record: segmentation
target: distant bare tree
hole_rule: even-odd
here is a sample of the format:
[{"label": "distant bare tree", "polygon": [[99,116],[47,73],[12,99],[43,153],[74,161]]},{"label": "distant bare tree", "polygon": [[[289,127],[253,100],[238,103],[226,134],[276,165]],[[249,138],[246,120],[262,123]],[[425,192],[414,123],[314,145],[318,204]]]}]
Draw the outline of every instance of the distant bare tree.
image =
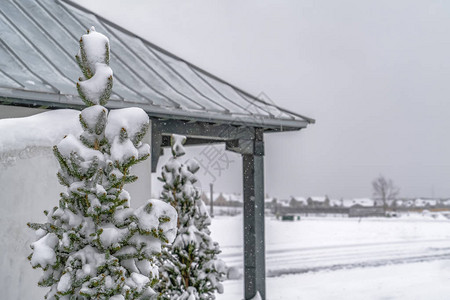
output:
[{"label": "distant bare tree", "polygon": [[399,193],[399,188],[395,186],[392,180],[391,179],[387,179],[383,176],[381,175],[372,181],[373,191],[374,197],[383,201],[383,206],[385,211],[387,207],[387,202],[390,200],[395,200]]}]

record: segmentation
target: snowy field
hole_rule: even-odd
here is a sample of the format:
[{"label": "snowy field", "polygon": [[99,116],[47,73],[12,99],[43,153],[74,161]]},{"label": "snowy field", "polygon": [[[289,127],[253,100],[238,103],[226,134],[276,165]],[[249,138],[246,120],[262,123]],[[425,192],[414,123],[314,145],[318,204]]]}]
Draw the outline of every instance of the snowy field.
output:
[{"label": "snowy field", "polygon": [[[450,221],[444,218],[416,215],[392,219],[370,218],[364,219],[334,218],[305,218],[298,222],[282,222],[270,218],[266,218],[266,240],[267,300],[288,299],[386,299],[449,299],[450,287]],[[223,250],[222,257],[229,265],[242,269],[242,215],[232,217],[219,216],[213,219],[212,230],[213,239],[219,241]],[[218,300],[233,299],[242,299],[243,280],[230,280],[225,283],[225,294],[219,295]]]}]

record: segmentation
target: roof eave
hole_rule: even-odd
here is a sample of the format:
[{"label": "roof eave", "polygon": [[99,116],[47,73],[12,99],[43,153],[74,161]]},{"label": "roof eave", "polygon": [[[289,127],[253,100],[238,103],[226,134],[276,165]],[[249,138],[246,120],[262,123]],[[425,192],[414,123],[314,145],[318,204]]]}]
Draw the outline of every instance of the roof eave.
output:
[{"label": "roof eave", "polygon": [[[293,131],[305,128],[310,124],[309,120],[294,120],[271,118],[253,118],[245,115],[225,114],[210,112],[204,112],[188,111],[181,109],[166,108],[162,107],[144,104],[119,101],[111,99],[106,106],[112,109],[128,108],[131,104],[139,107],[145,110],[149,116],[153,118],[174,119],[188,120],[219,124],[229,124],[237,126],[244,126],[262,128],[269,131]],[[50,93],[0,87],[0,104],[9,105],[16,105],[20,106],[48,108],[52,109],[61,108],[82,109],[84,106],[80,97],[71,95]]]}]

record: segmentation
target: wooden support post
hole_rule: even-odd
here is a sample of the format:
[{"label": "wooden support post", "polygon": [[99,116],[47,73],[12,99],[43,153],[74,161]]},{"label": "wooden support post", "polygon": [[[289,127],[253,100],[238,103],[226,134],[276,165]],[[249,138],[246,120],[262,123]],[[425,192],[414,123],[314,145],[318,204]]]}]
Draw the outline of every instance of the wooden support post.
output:
[{"label": "wooden support post", "polygon": [[258,292],[263,300],[265,299],[265,250],[264,227],[265,227],[264,218],[264,146],[261,132],[253,142],[252,153],[242,154],[243,160],[243,178],[244,200],[244,295],[244,300],[253,299]]}]

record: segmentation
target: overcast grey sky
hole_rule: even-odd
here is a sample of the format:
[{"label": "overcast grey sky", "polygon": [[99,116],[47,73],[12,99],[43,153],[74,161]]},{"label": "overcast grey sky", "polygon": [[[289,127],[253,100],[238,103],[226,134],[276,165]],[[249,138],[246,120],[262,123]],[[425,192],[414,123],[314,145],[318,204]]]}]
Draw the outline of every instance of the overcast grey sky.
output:
[{"label": "overcast grey sky", "polygon": [[[266,193],[284,197],[291,195],[328,195],[333,198],[372,196],[371,181],[380,174],[392,178],[401,189],[401,196],[425,196],[450,197],[450,59],[450,1],[415,0],[401,1],[335,1],[292,0],[288,1],[163,1],[157,2],[142,0],[77,0],[75,1],[173,53],[256,95],[263,91],[278,105],[316,119],[317,123],[300,132],[266,135]],[[228,170],[217,177],[216,188],[228,192],[241,190],[240,157],[229,153],[229,159],[234,161]],[[202,185],[207,186],[212,177],[205,174]],[[194,154],[201,157],[198,149]]]}]

